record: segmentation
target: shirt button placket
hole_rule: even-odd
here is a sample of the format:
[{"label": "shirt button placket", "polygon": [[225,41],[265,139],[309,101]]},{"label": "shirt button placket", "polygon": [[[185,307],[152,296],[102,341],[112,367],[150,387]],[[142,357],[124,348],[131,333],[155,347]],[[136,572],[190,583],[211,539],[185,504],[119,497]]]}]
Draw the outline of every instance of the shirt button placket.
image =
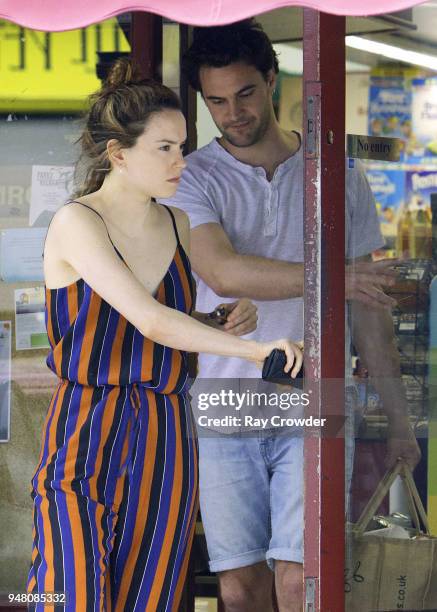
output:
[{"label": "shirt button placket", "polygon": [[269,236],[275,236],[277,232],[277,190],[270,185],[269,186],[269,192],[265,223],[264,231],[264,235]]}]

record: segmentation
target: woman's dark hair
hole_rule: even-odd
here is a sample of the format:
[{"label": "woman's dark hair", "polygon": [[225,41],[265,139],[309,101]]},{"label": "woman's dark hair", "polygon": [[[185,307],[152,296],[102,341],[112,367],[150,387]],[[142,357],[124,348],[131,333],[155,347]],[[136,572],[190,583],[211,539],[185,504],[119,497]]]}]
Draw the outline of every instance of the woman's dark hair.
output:
[{"label": "woman's dark hair", "polygon": [[123,148],[129,148],[135,145],[137,139],[143,132],[152,114],[168,109],[173,110],[181,110],[179,98],[172,90],[156,82],[141,78],[138,68],[127,58],[121,58],[115,62],[101,89],[90,97],[90,108],[86,117],[86,126],[79,140],[82,150],[79,162],[86,163],[85,177],[82,187],[75,193],[76,198],[98,190],[101,186],[106,175],[112,168],[107,152],[107,142],[115,138]]},{"label": "woman's dark hair", "polygon": [[201,66],[223,67],[236,62],[243,62],[256,68],[266,80],[269,71],[273,69],[276,74],[279,70],[277,57],[270,40],[261,27],[254,19],[247,19],[230,25],[213,27],[196,27],[193,31],[193,41],[191,46],[185,54],[182,61],[182,68],[191,86],[197,91],[201,91],[199,73]]}]

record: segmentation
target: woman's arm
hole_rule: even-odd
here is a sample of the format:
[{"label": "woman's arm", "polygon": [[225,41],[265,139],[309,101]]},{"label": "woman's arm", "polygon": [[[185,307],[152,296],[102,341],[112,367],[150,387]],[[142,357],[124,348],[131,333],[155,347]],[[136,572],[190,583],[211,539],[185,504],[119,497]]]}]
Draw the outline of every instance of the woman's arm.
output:
[{"label": "woman's arm", "polygon": [[56,256],[72,267],[97,294],[117,310],[145,336],[156,342],[173,348],[190,352],[202,352],[243,358],[260,364],[274,347],[283,348],[287,354],[287,370],[296,362],[293,374],[299,370],[301,363],[300,351],[294,344],[282,340],[278,343],[259,343],[239,338],[208,327],[185,314],[160,304],[134,276],[117,255],[110,242],[103,221],[94,213],[84,207],[71,205],[60,209],[53,219],[50,229],[50,239],[46,242],[46,256],[55,251]]},{"label": "woman's arm", "polygon": [[209,318],[207,313],[196,311],[192,311],[191,316],[193,318],[203,324],[215,329],[222,329],[219,325],[213,318]]}]

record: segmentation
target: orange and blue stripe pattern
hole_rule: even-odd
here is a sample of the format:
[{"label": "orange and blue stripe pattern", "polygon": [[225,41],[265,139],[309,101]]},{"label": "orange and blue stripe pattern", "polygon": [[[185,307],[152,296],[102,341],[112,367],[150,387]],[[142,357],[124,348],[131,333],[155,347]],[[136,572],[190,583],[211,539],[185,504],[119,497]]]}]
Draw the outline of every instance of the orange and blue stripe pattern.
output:
[{"label": "orange and blue stripe pattern", "polygon": [[[66,287],[53,290],[46,289],[46,322],[49,339],[52,349],[47,360],[48,365],[60,378],[91,386],[141,383],[161,393],[181,392],[186,382],[186,356],[184,352],[165,347],[146,338],[131,324],[93,291],[81,278],[80,280]],[[192,278],[189,269],[189,262],[182,247],[179,243],[173,260],[155,295],[156,299],[163,304],[187,313],[191,313],[193,297]]]},{"label": "orange and blue stripe pattern", "polygon": [[[66,593],[66,604],[31,604],[29,609],[47,612],[51,610],[86,611],[172,611],[178,609],[187,568],[197,513],[197,446],[194,426],[186,393],[187,359],[183,352],[159,345],[146,338],[88,286],[82,279],[64,288],[47,290],[46,319],[51,349],[47,362],[60,378],[45,419],[39,464],[32,480],[34,507],[33,553],[28,582],[28,593]],[[161,303],[189,314],[192,310],[194,291],[189,262],[179,240],[174,258],[155,295]]]}]

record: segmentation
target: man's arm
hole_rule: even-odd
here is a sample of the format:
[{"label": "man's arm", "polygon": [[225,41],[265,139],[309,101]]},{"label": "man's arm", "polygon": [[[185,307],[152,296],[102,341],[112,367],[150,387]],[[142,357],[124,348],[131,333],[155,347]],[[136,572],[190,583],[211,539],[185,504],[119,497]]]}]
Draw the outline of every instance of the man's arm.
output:
[{"label": "man's arm", "polygon": [[398,457],[403,457],[413,469],[420,459],[420,451],[409,422],[407,401],[401,377],[400,362],[400,357],[395,338],[391,313],[387,309],[373,308],[357,301],[352,301],[350,305],[351,313],[351,332],[354,345],[358,352],[360,359],[363,363],[380,398],[388,421],[388,444],[386,462],[388,467],[392,466],[396,461]]},{"label": "man's arm", "polygon": [[[191,233],[191,260],[194,270],[215,293],[222,297],[246,297],[257,300],[279,300],[303,296],[304,276],[303,263],[289,262],[252,255],[239,254],[234,249],[222,227],[217,223],[205,223],[194,228]],[[367,305],[382,306],[392,306],[395,302],[381,291],[381,286],[389,286],[395,283],[396,274],[390,270],[394,261],[375,262],[365,261],[353,266],[346,266],[345,274],[346,278],[345,287],[347,299],[355,299]]]},{"label": "man's arm", "polygon": [[216,223],[207,223],[196,227],[191,233],[191,262],[194,270],[215,293],[222,297],[245,297],[258,300],[279,300],[303,295],[303,263],[293,263],[251,255],[242,255],[236,252],[222,227]]}]

